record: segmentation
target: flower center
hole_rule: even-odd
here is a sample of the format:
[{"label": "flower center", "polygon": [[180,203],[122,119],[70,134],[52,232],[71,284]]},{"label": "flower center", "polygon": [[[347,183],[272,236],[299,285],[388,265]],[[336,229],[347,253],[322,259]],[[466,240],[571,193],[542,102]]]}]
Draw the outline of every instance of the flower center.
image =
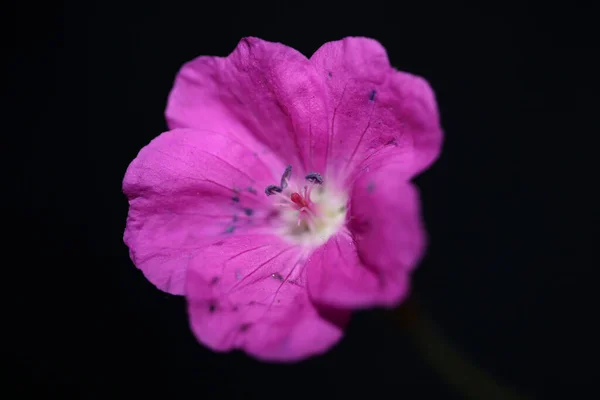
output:
[{"label": "flower center", "polygon": [[307,175],[304,182],[290,182],[291,174],[291,166],[288,166],[283,174],[280,185],[269,185],[264,192],[269,196],[274,196],[276,210],[278,217],[277,232],[286,239],[294,243],[309,247],[316,247],[323,244],[343,227],[346,218],[347,204],[347,197],[343,191],[336,190],[334,186],[325,182],[319,173],[312,173]]}]

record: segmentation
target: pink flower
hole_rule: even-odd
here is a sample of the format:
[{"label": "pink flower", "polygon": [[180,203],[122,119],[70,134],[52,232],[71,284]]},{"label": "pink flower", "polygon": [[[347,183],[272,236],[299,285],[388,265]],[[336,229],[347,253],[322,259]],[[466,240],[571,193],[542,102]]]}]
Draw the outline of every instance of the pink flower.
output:
[{"label": "pink flower", "polygon": [[440,151],[442,136],[434,95],[424,79],[392,69],[382,45],[372,39],[350,38],[324,44],[310,59],[281,44],[246,37],[228,57],[200,57],[184,65],[176,79],[165,111],[170,129],[143,148],[127,170],[122,187],[131,204],[124,238],[136,266],[161,290],[186,296],[192,329],[198,340],[215,351],[240,349],[262,360],[294,361],[326,351],[340,339],[351,310],[376,306],[394,307],[407,296],[410,274],[423,252],[425,239],[420,219],[418,193],[409,180],[432,163]]}]

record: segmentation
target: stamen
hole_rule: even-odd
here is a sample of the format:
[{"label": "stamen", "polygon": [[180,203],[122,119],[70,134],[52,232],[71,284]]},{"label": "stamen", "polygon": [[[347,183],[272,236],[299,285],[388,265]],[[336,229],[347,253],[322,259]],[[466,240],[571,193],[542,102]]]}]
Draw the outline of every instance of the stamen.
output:
[{"label": "stamen", "polygon": [[310,216],[308,217],[317,218],[317,215],[313,211],[308,205],[301,210],[305,212]]},{"label": "stamen", "polygon": [[282,188],[276,185],[269,185],[265,190],[266,195],[268,196],[272,195],[276,193],[280,193],[282,192]]},{"label": "stamen", "polygon": [[295,243],[312,246],[324,243],[329,237],[343,227],[346,216],[345,208],[346,196],[323,184],[324,180],[320,173],[312,172],[306,175],[304,185],[300,182],[291,181],[292,166],[288,164],[281,178],[280,185],[270,185],[266,187],[265,192],[268,197],[274,195],[273,207],[281,211],[275,211],[275,215],[281,217],[281,226],[279,227],[281,234]]},{"label": "stamen", "polygon": [[306,175],[305,179],[314,184],[321,184],[323,183],[323,179],[321,175],[318,173],[313,172]]},{"label": "stamen", "polygon": [[292,167],[291,165],[288,165],[285,170],[282,176],[280,184],[280,187],[283,189],[287,188],[289,179],[291,177]]},{"label": "stamen", "polygon": [[287,196],[281,193],[275,193],[275,194],[279,200],[280,199],[284,202],[282,203],[276,204],[279,206],[288,206],[296,204],[294,203],[293,203],[291,199]]}]

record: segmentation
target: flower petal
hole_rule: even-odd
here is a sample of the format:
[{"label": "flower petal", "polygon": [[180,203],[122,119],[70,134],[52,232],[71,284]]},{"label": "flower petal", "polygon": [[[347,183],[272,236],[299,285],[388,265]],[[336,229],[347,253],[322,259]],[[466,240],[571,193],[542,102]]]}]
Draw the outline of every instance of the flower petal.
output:
[{"label": "flower petal", "polygon": [[331,314],[320,313],[310,302],[305,285],[305,273],[303,256],[298,248],[290,245],[271,235],[246,237],[240,236],[231,238],[207,247],[195,256],[188,271],[186,296],[192,329],[199,341],[216,351],[228,351],[239,348],[260,359],[275,361],[294,361],[324,352],[337,342],[342,336],[342,328],[349,316],[348,312],[338,311]]},{"label": "flower petal", "polygon": [[359,257],[372,268],[380,272],[391,271],[401,271],[406,274],[414,268],[421,257],[425,248],[426,242],[425,232],[422,225],[418,192],[412,184],[396,178],[402,169],[403,165],[392,165],[361,176],[356,182],[351,196],[350,217],[349,227],[357,246]]},{"label": "flower petal", "polygon": [[295,50],[278,43],[273,43],[254,38],[244,38],[228,57],[199,57],[184,65],[178,74],[169,97],[166,113],[168,123],[171,128],[184,127],[215,131],[229,135],[241,142],[260,148],[259,153],[266,156],[273,152],[278,156],[282,166],[292,164],[294,171],[303,174],[314,171],[323,171],[327,132],[327,115],[324,84],[307,58]]},{"label": "flower petal", "polygon": [[306,266],[309,292],[312,300],[319,305],[325,305],[340,308],[365,308],[375,306],[395,306],[407,293],[408,281],[406,275],[400,269],[379,271],[363,263],[360,259],[355,245],[351,236],[346,233],[340,233],[332,238],[312,254]]},{"label": "flower petal", "polygon": [[376,167],[393,160],[402,162],[405,167],[404,174],[409,178],[428,167],[439,155],[442,142],[442,133],[434,95],[428,83],[422,78],[396,70],[390,66],[385,50],[376,40],[350,37],[339,41],[326,43],[310,59],[327,84],[329,95],[330,121],[328,159],[329,175],[346,177],[351,183],[361,171]]},{"label": "flower petal", "polygon": [[354,308],[380,305],[387,306],[395,306],[409,294],[409,274],[417,264],[424,251],[426,239],[420,216],[418,193],[412,184],[396,177],[404,171],[404,165],[400,163],[387,165],[364,174],[356,181],[352,192],[349,212],[350,216],[348,226],[350,233],[343,232],[334,237],[324,246],[316,251],[307,264],[309,291],[312,299],[318,304]]},{"label": "flower petal", "polygon": [[275,177],[268,166],[248,148],[230,138],[214,133],[180,129],[163,133],[140,151],[136,159],[130,165],[123,180],[123,190],[129,200],[130,205],[124,239],[129,248],[132,260],[151,282],[164,291],[175,294],[183,294],[185,273],[190,257],[205,245],[239,233],[255,232],[264,226],[267,217],[266,196],[261,196],[264,189]]}]

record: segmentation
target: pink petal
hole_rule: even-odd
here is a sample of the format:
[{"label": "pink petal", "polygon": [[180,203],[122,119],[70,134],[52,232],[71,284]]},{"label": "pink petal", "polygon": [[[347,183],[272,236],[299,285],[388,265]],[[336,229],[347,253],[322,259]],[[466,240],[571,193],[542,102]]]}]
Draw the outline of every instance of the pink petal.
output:
[{"label": "pink petal", "polygon": [[260,359],[275,361],[294,361],[324,352],[341,338],[342,328],[349,316],[348,312],[321,313],[313,306],[308,297],[305,285],[305,272],[303,256],[298,248],[285,243],[275,236],[265,235],[261,236],[236,236],[205,248],[194,257],[188,270],[186,295],[192,328],[199,341],[216,351],[227,351],[239,348]]},{"label": "pink petal", "polygon": [[428,167],[439,155],[442,142],[442,133],[434,95],[428,83],[422,78],[396,70],[390,66],[385,50],[377,41],[365,38],[347,38],[340,41],[326,43],[310,59],[326,82],[329,93],[330,122],[328,158],[329,175],[347,178],[350,183],[360,172],[392,161],[404,164],[404,175],[409,178]]},{"label": "pink petal", "polygon": [[391,165],[361,176],[356,182],[352,193],[350,211],[350,222],[349,226],[357,246],[359,256],[363,262],[372,268],[383,273],[390,271],[401,271],[406,274],[412,270],[420,259],[425,248],[426,242],[425,232],[422,225],[418,192],[412,184],[395,177],[402,171],[402,165]]},{"label": "pink petal", "polygon": [[260,155],[271,156],[270,152],[274,152],[281,162],[281,173],[284,165],[292,165],[295,172],[302,174],[314,171],[323,171],[328,126],[324,84],[307,58],[295,50],[278,43],[267,42],[256,38],[244,38],[228,57],[199,57],[184,65],[177,75],[166,109],[166,117],[171,128],[186,127],[223,133],[243,143],[259,149]]},{"label": "pink petal", "polygon": [[132,260],[151,282],[164,291],[175,294],[183,294],[186,269],[190,258],[204,246],[240,233],[247,234],[263,227],[266,215],[264,188],[280,176],[271,173],[271,168],[245,146],[223,135],[186,129],[180,129],[163,133],[142,149],[127,170],[123,183],[123,191],[128,197],[130,206],[124,240],[129,247]]},{"label": "pink petal", "polygon": [[338,308],[365,308],[375,306],[394,306],[407,294],[408,282],[407,276],[400,270],[379,271],[363,263],[357,253],[356,246],[351,236],[346,233],[341,233],[331,238],[327,243],[316,250],[310,258],[306,266],[309,292],[311,297],[316,304],[330,306]]},{"label": "pink petal", "polygon": [[395,306],[408,295],[410,274],[423,254],[426,240],[420,217],[418,193],[412,184],[396,177],[404,171],[402,164],[392,164],[364,174],[356,182],[352,192],[349,213],[349,233],[342,232],[316,251],[307,264],[309,290],[311,297],[318,304],[323,304],[339,307],[365,307],[378,305]]}]

